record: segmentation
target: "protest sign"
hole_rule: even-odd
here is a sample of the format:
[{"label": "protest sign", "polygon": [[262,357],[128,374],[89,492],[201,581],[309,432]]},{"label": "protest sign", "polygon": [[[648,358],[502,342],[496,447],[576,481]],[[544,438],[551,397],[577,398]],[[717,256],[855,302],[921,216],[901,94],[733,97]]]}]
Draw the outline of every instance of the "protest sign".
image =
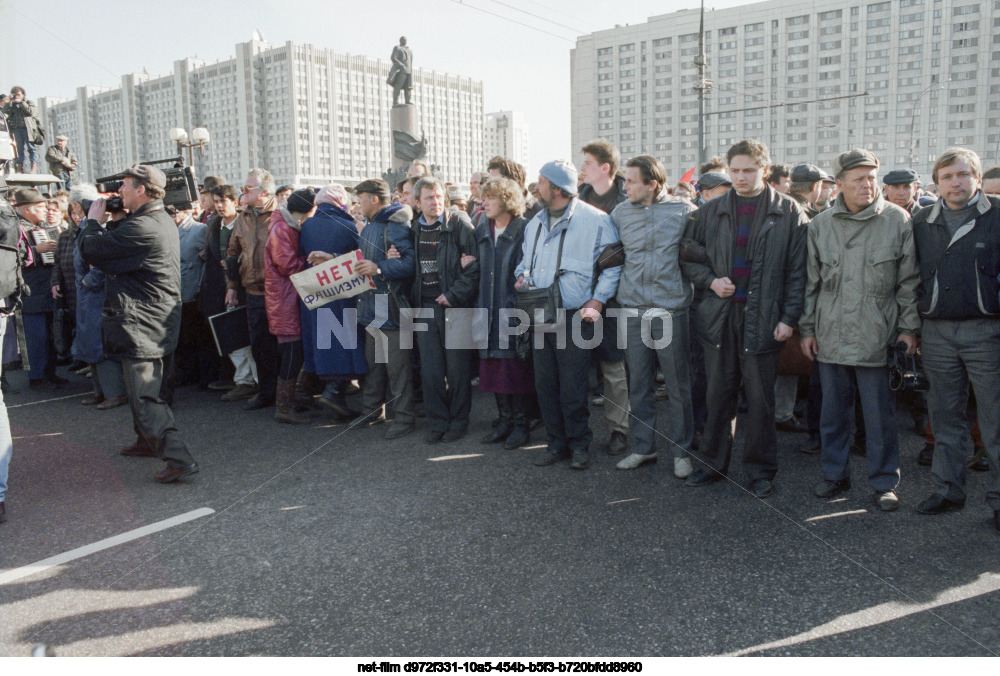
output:
[{"label": "protest sign", "polygon": [[354,264],[363,259],[360,249],[338,256],[324,263],[295,274],[289,277],[301,298],[309,310],[318,308],[332,301],[352,297],[375,287],[370,277],[356,272]]}]

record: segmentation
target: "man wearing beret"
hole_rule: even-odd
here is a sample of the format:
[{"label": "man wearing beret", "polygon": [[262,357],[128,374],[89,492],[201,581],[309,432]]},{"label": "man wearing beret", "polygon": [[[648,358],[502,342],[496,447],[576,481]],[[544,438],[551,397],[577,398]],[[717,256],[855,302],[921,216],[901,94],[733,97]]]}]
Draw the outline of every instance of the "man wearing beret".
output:
[{"label": "man wearing beret", "polygon": [[777,472],[777,442],[774,417],[774,390],[781,350],[800,320],[805,282],[805,215],[797,203],[764,181],[771,163],[768,148],[758,140],[746,139],[732,145],[727,154],[733,191],[708,203],[689,217],[684,236],[706,249],[703,256],[692,259],[682,258],[682,270],[701,296],[695,318],[697,336],[704,346],[707,377],[707,419],[694,473],[685,481],[687,486],[705,486],[723,478],[729,471],[739,388],[742,382],[748,405],[743,462],[751,493],[762,499],[772,494],[772,482]]},{"label": "man wearing beret", "polygon": [[[536,389],[548,438],[547,448],[535,462],[536,466],[546,466],[571,458],[571,468],[584,471],[589,465],[589,447],[593,437],[589,422],[587,374],[591,364],[591,350],[586,343],[593,342],[595,327],[608,300],[616,294],[622,267],[607,267],[595,275],[597,259],[605,247],[620,240],[609,215],[579,199],[577,195],[577,171],[571,162],[560,160],[547,163],[541,168],[537,188],[543,209],[525,226],[523,257],[515,270],[515,290],[530,284],[537,288],[547,288],[558,282],[566,322],[554,330],[535,331],[533,346]],[[556,280],[557,267],[562,271]]]},{"label": "man wearing beret", "polygon": [[805,307],[800,326],[802,351],[811,359],[819,361],[822,402],[820,423],[822,480],[815,488],[816,497],[829,499],[850,489],[849,446],[856,385],[863,412],[867,444],[868,480],[881,510],[893,512],[899,505],[895,490],[900,477],[897,429],[887,364],[887,347],[903,341],[911,355],[915,350],[919,326],[915,296],[919,279],[909,214],[883,198],[877,185],[878,159],[868,150],[854,149],[841,154],[833,164],[840,194],[834,206],[813,219],[808,230],[808,278]]},{"label": "man wearing beret", "polygon": [[927,399],[935,440],[931,473],[935,484],[934,493],[916,506],[919,513],[933,515],[964,508],[966,498],[966,440],[969,430],[966,409],[970,382],[976,395],[979,424],[991,471],[985,499],[993,511],[993,526],[1000,532],[1000,398],[1000,293],[1000,199],[987,196],[981,188],[981,162],[977,154],[965,148],[948,148],[933,166],[933,178],[942,200],[916,212],[913,229],[920,266],[919,312],[922,318],[922,357],[930,384]]},{"label": "man wearing beret", "polygon": [[180,246],[176,226],[164,209],[163,199],[167,179],[161,170],[147,165],[135,165],[126,171],[119,193],[130,215],[112,231],[102,229],[99,223],[105,216],[104,200],[98,200],[91,207],[80,242],[80,250],[83,261],[106,273],[106,297],[102,324],[105,352],[121,358],[124,380],[138,438],[134,444],[121,450],[125,456],[160,457],[168,466],[153,477],[160,483],[173,482],[197,472],[199,468],[180,436],[170,407],[160,396],[164,359],[176,350],[181,318],[181,289]]},{"label": "man wearing beret", "polygon": [[883,179],[885,187],[885,199],[905,210],[912,216],[917,210],[921,208],[916,198],[919,190],[919,175],[911,169],[898,169],[888,172]]}]

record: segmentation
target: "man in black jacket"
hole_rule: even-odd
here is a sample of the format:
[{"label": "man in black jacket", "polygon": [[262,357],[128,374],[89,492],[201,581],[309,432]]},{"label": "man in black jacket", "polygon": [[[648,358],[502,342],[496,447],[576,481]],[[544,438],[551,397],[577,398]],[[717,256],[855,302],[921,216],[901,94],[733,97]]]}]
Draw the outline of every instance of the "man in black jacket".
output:
[{"label": "man in black jacket", "polygon": [[981,434],[992,472],[986,498],[993,511],[993,526],[1000,532],[1000,399],[1000,290],[1000,199],[987,197],[981,189],[981,163],[974,151],[954,147],[945,151],[933,166],[933,178],[942,200],[915,213],[913,231],[919,263],[921,284],[918,293],[918,310],[923,320],[921,333],[923,364],[930,382],[927,400],[935,437],[932,469],[935,492],[916,507],[919,513],[933,515],[965,507],[966,440],[969,430],[966,409],[970,381],[974,390]]},{"label": "man in black jacket", "polygon": [[174,482],[199,470],[178,432],[171,409],[160,396],[164,358],[176,349],[181,316],[180,249],[176,226],[164,209],[162,199],[167,180],[162,170],[146,165],[136,165],[128,169],[119,193],[130,215],[112,233],[102,229],[98,223],[104,216],[104,200],[93,203],[79,247],[84,261],[107,274],[102,330],[107,354],[120,357],[126,389],[138,438],[135,444],[122,450],[125,456],[161,457],[168,465],[153,478],[162,483]]},{"label": "man in black jacket", "polygon": [[781,348],[791,335],[803,310],[806,278],[806,216],[799,205],[763,182],[771,160],[766,146],[755,140],[742,140],[730,148],[727,155],[733,187],[729,194],[708,203],[691,216],[684,235],[706,249],[698,260],[682,260],[682,270],[701,296],[696,315],[696,331],[705,348],[708,416],[698,455],[702,465],[687,480],[687,486],[702,486],[718,480],[728,471],[732,444],[732,424],[736,416],[738,389],[742,381],[748,406],[743,461],[753,494],[761,499],[770,495],[777,468],[774,388]]},{"label": "man in black jacket", "polygon": [[427,319],[425,327],[414,326],[421,360],[421,377],[425,408],[429,427],[424,439],[427,443],[452,442],[462,438],[467,431],[471,406],[471,350],[446,347],[446,308],[470,308],[478,297],[479,265],[476,260],[463,268],[460,263],[463,254],[477,255],[478,249],[472,224],[465,213],[446,210],[444,206],[445,187],[437,178],[426,176],[418,181],[414,189],[414,196],[419,202],[422,214],[414,223],[415,276],[411,297],[412,307],[424,309]]}]

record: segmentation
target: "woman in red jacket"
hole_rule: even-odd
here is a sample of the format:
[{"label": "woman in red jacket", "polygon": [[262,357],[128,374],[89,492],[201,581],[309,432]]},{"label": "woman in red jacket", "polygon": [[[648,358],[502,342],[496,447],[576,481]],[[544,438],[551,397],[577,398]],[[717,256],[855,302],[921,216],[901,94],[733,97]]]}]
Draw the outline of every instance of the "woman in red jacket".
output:
[{"label": "woman in red jacket", "polygon": [[277,382],[275,419],[280,423],[305,424],[311,421],[294,410],[296,381],[304,360],[299,309],[299,297],[289,277],[308,267],[305,258],[299,256],[299,237],[302,223],[315,212],[315,190],[307,188],[293,192],[284,206],[279,206],[272,212],[265,252],[265,305],[270,332],[277,337],[281,360]]}]

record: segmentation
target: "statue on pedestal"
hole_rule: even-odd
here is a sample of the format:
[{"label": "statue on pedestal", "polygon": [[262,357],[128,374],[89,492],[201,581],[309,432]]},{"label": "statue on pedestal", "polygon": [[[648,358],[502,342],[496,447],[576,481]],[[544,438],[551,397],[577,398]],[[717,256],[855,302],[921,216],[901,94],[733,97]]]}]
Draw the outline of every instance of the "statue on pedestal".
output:
[{"label": "statue on pedestal", "polygon": [[390,58],[393,64],[386,83],[393,87],[393,106],[399,105],[399,97],[401,90],[405,95],[405,105],[411,105],[412,83],[412,51],[407,45],[406,37],[400,37],[399,44],[393,48]]}]

